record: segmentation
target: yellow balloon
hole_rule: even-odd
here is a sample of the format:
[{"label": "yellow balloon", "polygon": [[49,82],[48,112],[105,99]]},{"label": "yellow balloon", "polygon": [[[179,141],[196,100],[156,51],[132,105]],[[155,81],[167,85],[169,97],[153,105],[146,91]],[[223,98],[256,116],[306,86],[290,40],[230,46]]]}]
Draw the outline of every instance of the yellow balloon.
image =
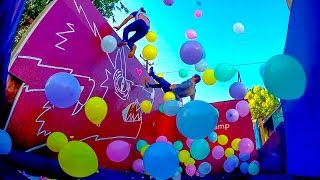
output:
[{"label": "yellow balloon", "polygon": [[179,161],[183,163],[187,161],[190,157],[190,153],[186,150],[183,150],[179,152]]},{"label": "yellow balloon", "polygon": [[227,148],[225,151],[225,156],[228,157],[232,155],[234,155],[234,150],[231,148]]},{"label": "yellow balloon", "polygon": [[94,150],[87,144],[83,142],[77,141],[71,141],[65,145],[61,150],[58,155],[58,158],[59,164],[63,171],[67,174],[73,177],[80,178],[88,177],[89,176],[97,172],[98,170],[98,159],[96,154]]},{"label": "yellow balloon", "polygon": [[140,107],[142,111],[142,112],[146,113],[150,113],[152,109],[152,104],[149,100],[145,100],[140,103]]},{"label": "yellow balloon", "polygon": [[241,139],[239,138],[237,138],[233,140],[231,144],[231,146],[234,150],[238,151],[239,150],[238,147],[239,143]]},{"label": "yellow balloon", "polygon": [[145,151],[149,148],[150,145],[146,144],[147,145],[143,146],[140,152],[142,157],[143,156],[144,156]]},{"label": "yellow balloon", "polygon": [[185,167],[186,166],[190,165],[194,165],[195,164],[195,160],[194,159],[190,157],[187,161],[184,162]]},{"label": "yellow balloon", "polygon": [[203,82],[207,85],[214,85],[217,81],[214,75],[214,70],[212,69],[209,69],[205,70],[202,76]]},{"label": "yellow balloon", "polygon": [[103,99],[99,97],[91,97],[87,102],[85,106],[85,113],[87,117],[93,124],[97,125],[101,123],[106,117],[108,111],[108,107],[104,99]]},{"label": "yellow balloon", "polygon": [[173,92],[169,91],[170,92],[166,92],[163,97],[164,102],[171,100],[175,100],[176,98],[175,94]]},{"label": "yellow balloon", "polygon": [[56,132],[52,133],[48,136],[47,141],[47,146],[51,151],[55,152],[59,152],[63,147],[65,145],[68,143],[68,139],[64,133],[60,132]]},{"label": "yellow balloon", "polygon": [[155,32],[151,31],[149,31],[146,35],[146,39],[150,42],[155,42],[157,40],[157,36]]},{"label": "yellow balloon", "polygon": [[221,145],[226,145],[228,141],[228,140],[227,136],[223,135],[219,135],[218,138],[218,143]]},{"label": "yellow balloon", "polygon": [[149,44],[147,45],[143,48],[142,53],[143,57],[147,60],[154,60],[157,56],[157,48],[153,45]]}]

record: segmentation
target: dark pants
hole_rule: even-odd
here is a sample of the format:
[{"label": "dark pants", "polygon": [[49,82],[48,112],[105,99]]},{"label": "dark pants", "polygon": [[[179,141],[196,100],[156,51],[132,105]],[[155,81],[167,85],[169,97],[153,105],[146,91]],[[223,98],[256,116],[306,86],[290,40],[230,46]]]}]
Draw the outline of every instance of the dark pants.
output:
[{"label": "dark pants", "polygon": [[160,84],[149,84],[149,87],[154,88],[163,88],[161,89],[165,92],[164,93],[171,91],[170,86],[172,85],[164,79],[165,78],[159,77],[153,73],[151,75],[155,81],[156,81]]},{"label": "dark pants", "polygon": [[[137,20],[125,27],[123,33],[123,41],[127,42],[130,49],[131,51],[134,44],[134,43],[141,39],[142,38],[147,34],[149,30],[149,26],[143,20],[139,19],[140,20]],[[128,36],[129,32],[132,32],[135,31],[135,33],[132,37],[128,39]]]}]

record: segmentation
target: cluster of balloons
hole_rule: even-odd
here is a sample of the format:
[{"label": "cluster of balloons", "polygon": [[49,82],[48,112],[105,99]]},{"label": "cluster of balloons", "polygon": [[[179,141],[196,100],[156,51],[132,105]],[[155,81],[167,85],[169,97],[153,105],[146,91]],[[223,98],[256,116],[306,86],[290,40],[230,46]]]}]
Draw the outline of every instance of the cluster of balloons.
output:
[{"label": "cluster of balloons", "polygon": [[132,145],[124,141],[120,140],[116,140],[112,142],[107,146],[106,152],[107,156],[111,161],[116,162],[121,162],[125,160],[129,155],[131,146]]},{"label": "cluster of balloons", "polygon": [[65,173],[73,177],[82,178],[90,176],[98,171],[98,159],[96,154],[94,150],[87,144],[83,142],[79,141],[72,141],[68,142],[66,135],[61,132],[54,132],[49,135],[47,139],[47,147],[51,150],[58,153],[58,161],[61,168]]},{"label": "cluster of balloons", "polygon": [[1,129],[0,130],[0,155],[5,155],[9,154],[12,148],[12,141],[10,135],[5,131]]},{"label": "cluster of balloons", "polygon": [[[142,51],[142,54],[145,59],[149,61],[153,60],[157,57],[158,53],[158,51],[156,47],[152,44],[149,44],[145,46]],[[152,43],[156,41],[157,40],[157,36],[155,32],[151,31],[150,31],[146,34],[145,38],[146,36],[147,41],[151,42]]]},{"label": "cluster of balloons", "polygon": [[108,35],[104,37],[101,41],[101,46],[102,50],[106,53],[112,53],[117,47],[117,41],[114,36]]},{"label": "cluster of balloons", "polygon": [[108,108],[107,104],[103,98],[97,97],[91,97],[87,102],[85,106],[85,112],[86,116],[92,123],[99,126],[106,117],[108,112]]}]

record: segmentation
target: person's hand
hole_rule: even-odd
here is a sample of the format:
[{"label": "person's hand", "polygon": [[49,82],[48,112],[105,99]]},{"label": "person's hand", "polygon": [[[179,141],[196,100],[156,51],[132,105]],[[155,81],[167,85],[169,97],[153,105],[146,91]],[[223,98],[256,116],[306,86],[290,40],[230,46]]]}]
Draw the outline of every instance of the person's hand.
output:
[{"label": "person's hand", "polygon": [[114,26],[116,27],[112,27],[117,31],[122,28],[118,26]]},{"label": "person's hand", "polygon": [[170,88],[171,90],[176,88],[176,85],[174,84],[170,86]]}]

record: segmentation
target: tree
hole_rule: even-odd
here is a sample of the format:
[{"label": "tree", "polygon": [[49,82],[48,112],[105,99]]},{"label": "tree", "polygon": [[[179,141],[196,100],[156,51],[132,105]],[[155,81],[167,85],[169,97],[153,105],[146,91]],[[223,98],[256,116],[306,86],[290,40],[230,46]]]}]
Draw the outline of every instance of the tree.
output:
[{"label": "tree", "polygon": [[253,119],[263,119],[270,115],[275,109],[279,105],[279,101],[276,97],[271,94],[264,88],[260,86],[255,86],[251,89],[250,89],[245,97],[245,99],[247,99],[249,103],[251,114]]}]

